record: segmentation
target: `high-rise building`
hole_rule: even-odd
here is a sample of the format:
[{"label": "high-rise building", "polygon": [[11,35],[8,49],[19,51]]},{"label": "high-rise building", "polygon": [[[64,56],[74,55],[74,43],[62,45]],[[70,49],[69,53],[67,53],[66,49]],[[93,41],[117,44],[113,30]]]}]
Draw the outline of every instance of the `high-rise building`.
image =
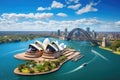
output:
[{"label": "high-rise building", "polygon": [[92,38],[95,39],[96,39],[96,33],[93,29],[92,34]]},{"label": "high-rise building", "polygon": [[67,28],[65,28],[65,37],[67,37],[68,33]]},{"label": "high-rise building", "polygon": [[59,37],[61,34],[61,32],[59,28],[57,34]]},{"label": "high-rise building", "polygon": [[90,28],[88,27],[87,26],[86,31],[89,33],[90,32]]}]

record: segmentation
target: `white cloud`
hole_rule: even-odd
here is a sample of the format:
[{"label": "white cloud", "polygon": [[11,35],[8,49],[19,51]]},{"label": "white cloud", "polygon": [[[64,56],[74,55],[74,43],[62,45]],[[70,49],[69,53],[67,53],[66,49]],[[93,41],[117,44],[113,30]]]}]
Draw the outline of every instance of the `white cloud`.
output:
[{"label": "white cloud", "polygon": [[77,4],[75,5],[69,5],[68,8],[75,10],[77,10],[81,5],[82,4]]},{"label": "white cloud", "polygon": [[37,11],[38,9],[38,11],[42,11],[46,9],[42,7],[38,7]]},{"label": "white cloud", "polygon": [[17,21],[19,19],[47,19],[53,16],[55,14],[51,13],[33,13],[23,14],[19,13],[21,14],[11,13],[5,13],[0,16],[4,19],[12,20],[16,20]]},{"label": "white cloud", "polygon": [[42,11],[47,10],[51,10],[51,8],[49,6],[48,8],[38,7],[37,11]]},{"label": "white cloud", "polygon": [[67,0],[65,0],[66,4],[70,4],[71,3]]},{"label": "white cloud", "polygon": [[65,6],[61,3],[56,1],[53,1],[51,5],[51,8],[63,8]]},{"label": "white cloud", "polygon": [[120,27],[120,21],[117,21],[116,20],[115,25]]},{"label": "white cloud", "polygon": [[51,13],[36,13],[34,16],[34,18],[39,19],[47,19],[53,16],[55,14]]},{"label": "white cloud", "polygon": [[37,12],[38,11],[51,10],[53,8],[63,8],[64,6],[65,5],[60,2],[54,1],[53,1],[50,7],[41,7],[41,6],[37,8]]},{"label": "white cloud", "polygon": [[94,6],[98,4],[96,3],[90,2],[92,3],[88,4],[84,7],[80,9],[75,13],[79,15],[81,14],[89,12],[94,12],[98,11],[98,9],[93,7]]},{"label": "white cloud", "polygon": [[78,3],[80,1],[78,0],[66,0],[64,1],[68,4],[74,3]]},{"label": "white cloud", "polygon": [[78,3],[80,1],[78,0],[68,0],[71,2]]},{"label": "white cloud", "polygon": [[67,17],[67,14],[63,13],[58,13],[57,16],[66,17]]},{"label": "white cloud", "polygon": [[[0,16],[0,31],[9,31],[7,30],[12,31],[49,31],[47,30],[52,31],[57,31],[58,29],[65,30],[63,29],[68,28],[68,30],[72,30],[72,29],[77,27],[85,29],[86,27],[90,27],[90,28],[95,30],[96,31],[114,31],[112,30],[117,31],[119,31],[120,29],[120,21],[115,21],[117,22],[111,21],[106,21],[100,20],[96,18],[84,18],[76,20],[60,21],[51,20],[47,21],[45,20],[35,19],[35,20],[32,18],[29,21],[27,17],[27,20],[22,20],[22,18],[17,18],[20,20],[18,21],[12,20],[5,18],[5,14],[3,18],[3,16]],[[13,15],[13,13],[11,17],[10,15],[10,19]],[[31,12],[31,17],[32,17],[32,13]],[[19,16],[24,16],[22,15],[24,14],[20,15]],[[15,15],[17,16],[19,15]],[[34,14],[33,15],[34,17]]]}]

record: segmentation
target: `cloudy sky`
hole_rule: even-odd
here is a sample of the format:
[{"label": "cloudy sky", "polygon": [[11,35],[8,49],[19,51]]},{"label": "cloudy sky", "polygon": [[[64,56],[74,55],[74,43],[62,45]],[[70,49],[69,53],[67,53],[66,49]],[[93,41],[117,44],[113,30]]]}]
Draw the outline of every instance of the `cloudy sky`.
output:
[{"label": "cloudy sky", "polygon": [[59,29],[64,30],[65,28],[69,28],[67,29],[70,30],[77,27],[85,29],[86,27],[90,27],[92,29],[90,30],[101,31],[120,31],[120,9],[119,0],[0,0],[0,31],[55,31]]}]

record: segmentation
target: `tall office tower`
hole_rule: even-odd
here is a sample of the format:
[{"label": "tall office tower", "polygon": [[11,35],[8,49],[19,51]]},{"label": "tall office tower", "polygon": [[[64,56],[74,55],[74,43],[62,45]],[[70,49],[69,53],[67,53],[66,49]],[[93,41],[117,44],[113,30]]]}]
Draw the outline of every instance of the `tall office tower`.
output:
[{"label": "tall office tower", "polygon": [[93,29],[92,34],[92,38],[95,39],[96,39],[96,33]]},{"label": "tall office tower", "polygon": [[90,32],[90,28],[88,27],[87,26],[86,31],[89,33]]},{"label": "tall office tower", "polygon": [[67,37],[68,33],[67,28],[65,28],[65,37]]},{"label": "tall office tower", "polygon": [[57,33],[59,37],[61,34],[61,32],[59,28]]}]

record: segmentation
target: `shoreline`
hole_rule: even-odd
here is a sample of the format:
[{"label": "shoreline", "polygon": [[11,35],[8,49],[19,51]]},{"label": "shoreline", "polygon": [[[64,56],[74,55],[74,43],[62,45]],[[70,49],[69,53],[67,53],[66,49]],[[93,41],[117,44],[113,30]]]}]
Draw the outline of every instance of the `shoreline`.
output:
[{"label": "shoreline", "polygon": [[[17,42],[22,42],[26,41],[33,40],[36,38],[40,38],[45,36],[41,34],[32,34],[32,36],[29,34],[24,34],[20,35],[22,34],[12,35],[6,34],[8,35],[1,35],[0,39],[1,37],[0,42],[0,44],[8,43]],[[58,36],[55,36],[47,34],[46,37],[58,38]],[[6,39],[3,38],[6,37]],[[27,39],[26,37],[27,35]]]},{"label": "shoreline", "polygon": [[61,68],[63,64],[67,62],[69,59],[65,60],[64,62],[60,63],[60,65],[56,68],[50,71],[37,73],[25,73],[19,72],[18,68],[15,68],[14,71],[15,74],[28,76],[38,75],[42,75],[51,73],[57,71]]},{"label": "shoreline", "polygon": [[[44,72],[32,73],[24,73],[19,71],[18,68],[15,68],[14,71],[15,74],[24,75],[35,75],[46,74],[54,72],[60,69],[64,63],[65,63],[69,60],[73,58],[78,55],[81,55],[81,53],[76,51],[73,49],[68,49],[68,51],[72,51],[63,55],[67,57],[67,59],[66,60],[60,63],[58,67],[52,70]],[[49,60],[47,59],[45,59],[41,57],[37,58],[26,58],[25,55],[27,54],[23,53],[18,53],[20,54],[15,54],[14,56],[16,59],[27,60],[42,61],[42,60],[47,61]],[[58,59],[48,59],[52,61],[56,60]],[[66,49],[66,51],[67,51],[67,50]],[[72,54],[71,55],[71,53],[72,53]]]},{"label": "shoreline", "polygon": [[99,48],[109,51],[110,51],[115,54],[120,55],[120,52],[114,51],[112,49],[108,48],[104,47],[106,48],[99,46]]}]

